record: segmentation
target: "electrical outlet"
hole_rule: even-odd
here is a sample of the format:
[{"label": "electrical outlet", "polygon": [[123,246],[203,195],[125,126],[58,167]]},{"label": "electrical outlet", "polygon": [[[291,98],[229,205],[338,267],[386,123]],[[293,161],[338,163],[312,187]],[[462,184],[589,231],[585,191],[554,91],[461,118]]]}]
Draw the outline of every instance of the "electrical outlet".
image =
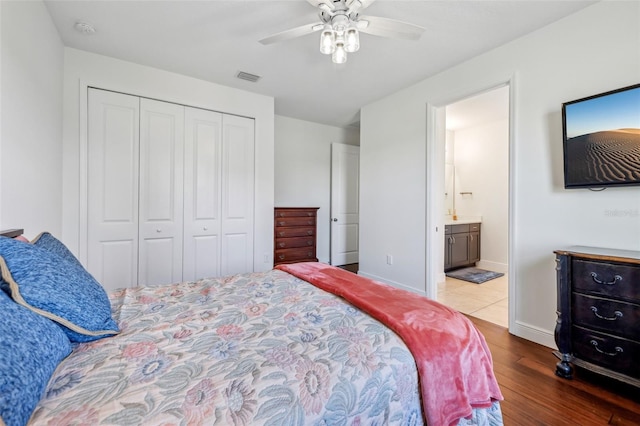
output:
[{"label": "electrical outlet", "polygon": [[387,264],[389,265],[393,265],[393,256],[389,254],[386,255]]},{"label": "electrical outlet", "polygon": [[265,263],[269,263],[270,259],[269,255],[268,253],[264,253],[264,255],[263,262]]}]

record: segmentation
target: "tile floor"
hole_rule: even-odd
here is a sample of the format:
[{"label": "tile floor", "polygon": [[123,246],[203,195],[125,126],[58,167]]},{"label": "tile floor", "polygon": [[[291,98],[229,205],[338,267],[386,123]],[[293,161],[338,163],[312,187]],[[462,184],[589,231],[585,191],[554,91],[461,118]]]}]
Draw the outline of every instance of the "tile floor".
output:
[{"label": "tile floor", "polygon": [[476,284],[447,277],[445,282],[438,284],[438,301],[461,312],[499,325],[504,327],[508,327],[508,281],[506,273],[504,276],[491,280],[481,284]]}]

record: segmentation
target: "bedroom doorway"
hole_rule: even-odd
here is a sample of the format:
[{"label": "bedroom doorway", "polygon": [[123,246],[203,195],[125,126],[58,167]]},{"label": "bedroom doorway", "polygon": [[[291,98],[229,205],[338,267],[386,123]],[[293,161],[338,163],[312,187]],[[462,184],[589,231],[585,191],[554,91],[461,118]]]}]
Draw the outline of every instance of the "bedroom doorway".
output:
[{"label": "bedroom doorway", "polygon": [[331,265],[337,266],[358,264],[359,259],[359,157],[360,147],[336,143],[331,143],[331,246],[330,253]]},{"label": "bedroom doorway", "polygon": [[[429,247],[433,260],[430,265],[432,272],[427,274],[427,286],[438,301],[464,313],[505,327],[509,326],[509,253],[511,241],[509,236],[510,206],[510,87],[507,83],[493,88],[435,108],[435,144],[429,164],[432,170],[429,190],[440,195],[433,196],[429,211],[432,223],[442,231],[461,230],[465,227],[473,228],[477,231],[454,235],[456,244],[452,245],[451,234],[437,231]],[[463,238],[465,245],[462,251],[469,254],[468,262],[457,271],[473,265],[476,258],[475,268],[496,273],[502,276],[479,284],[447,276],[445,270],[453,273],[450,257]],[[471,254],[478,248],[481,253],[475,258]]]}]

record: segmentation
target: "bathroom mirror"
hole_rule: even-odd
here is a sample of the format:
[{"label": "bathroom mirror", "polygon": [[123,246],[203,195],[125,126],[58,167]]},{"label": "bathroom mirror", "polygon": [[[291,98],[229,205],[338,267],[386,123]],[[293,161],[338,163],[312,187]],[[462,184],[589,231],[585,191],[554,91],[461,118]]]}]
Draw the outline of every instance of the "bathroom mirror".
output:
[{"label": "bathroom mirror", "polygon": [[445,215],[452,215],[455,209],[455,167],[451,164],[445,164],[445,190],[444,188],[445,196]]}]

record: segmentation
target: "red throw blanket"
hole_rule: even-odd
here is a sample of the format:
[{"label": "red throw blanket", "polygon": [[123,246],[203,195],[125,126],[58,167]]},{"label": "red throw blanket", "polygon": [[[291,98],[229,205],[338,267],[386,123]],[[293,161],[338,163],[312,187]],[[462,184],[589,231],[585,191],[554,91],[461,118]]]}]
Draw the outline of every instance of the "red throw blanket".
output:
[{"label": "red throw blanket", "polygon": [[423,410],[427,423],[432,426],[451,425],[458,423],[460,419],[472,415],[472,408],[489,407],[492,402],[503,398],[493,372],[491,354],[484,338],[469,319],[458,312],[428,298],[369,279],[335,267],[319,263],[308,262],[293,264],[283,264],[275,267],[341,297],[383,323],[400,336],[413,354],[419,372]]}]

